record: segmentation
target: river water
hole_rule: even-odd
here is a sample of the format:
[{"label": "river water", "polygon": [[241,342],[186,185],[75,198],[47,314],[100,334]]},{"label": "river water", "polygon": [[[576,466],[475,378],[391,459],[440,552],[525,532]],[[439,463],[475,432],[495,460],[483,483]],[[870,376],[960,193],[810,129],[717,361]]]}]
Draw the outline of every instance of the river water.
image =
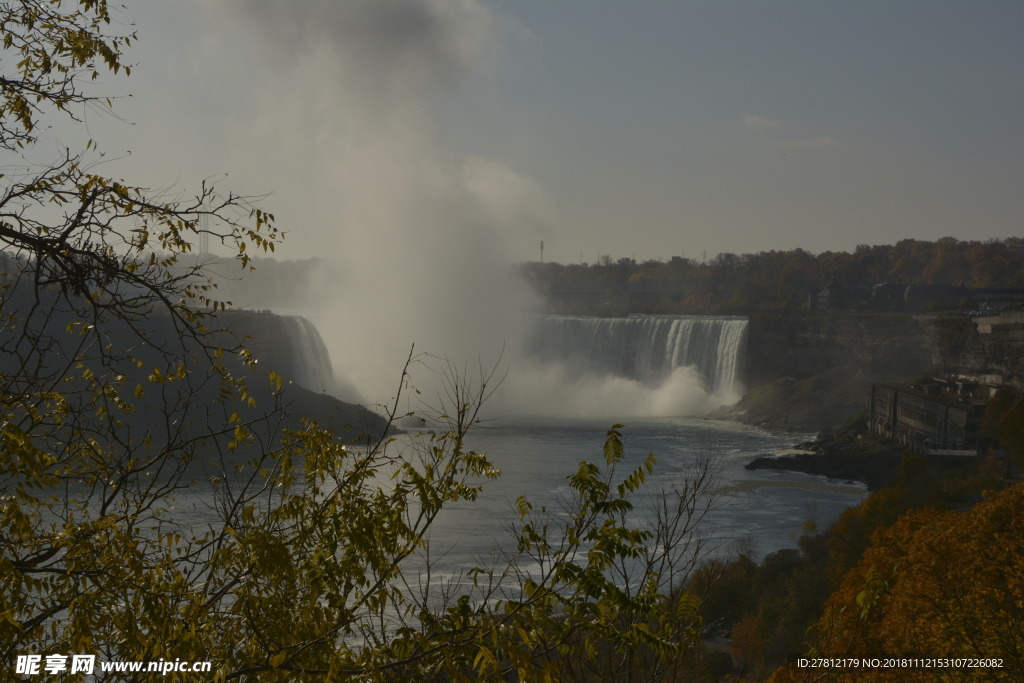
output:
[{"label": "river water", "polygon": [[[808,519],[823,529],[845,509],[860,502],[868,492],[862,484],[793,472],[744,469],[755,456],[782,452],[810,436],[778,433],[731,422],[678,417],[631,420],[620,429],[625,449],[619,480],[635,468],[652,452],[658,461],[635,505],[639,521],[648,518],[661,493],[679,485],[698,458],[711,455],[718,465],[717,481],[711,488],[714,506],[701,528],[712,554],[732,554],[739,543],[759,559],[781,548],[794,547]],[[591,419],[552,419],[522,418],[490,423],[471,434],[468,446],[486,453],[503,474],[498,480],[486,482],[479,499],[450,506],[435,523],[430,538],[432,557],[443,556],[442,564],[452,570],[472,567],[493,547],[510,543],[507,528],[517,498],[524,495],[536,509],[559,510],[569,490],[565,477],[575,472],[581,459],[603,464],[603,446],[610,422]]]}]

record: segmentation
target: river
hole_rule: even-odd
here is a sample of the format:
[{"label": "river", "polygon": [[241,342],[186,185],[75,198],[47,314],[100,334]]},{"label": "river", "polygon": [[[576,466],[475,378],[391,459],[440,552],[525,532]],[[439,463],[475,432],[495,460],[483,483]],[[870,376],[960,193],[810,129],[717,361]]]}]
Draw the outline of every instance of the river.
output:
[{"label": "river", "polygon": [[[845,509],[860,502],[868,494],[865,485],[795,472],[743,469],[754,456],[781,452],[810,436],[778,433],[732,422],[678,417],[629,420],[620,431],[625,449],[620,479],[640,464],[652,452],[658,462],[636,501],[636,518],[644,523],[661,494],[677,486],[700,457],[712,456],[718,466],[717,481],[710,487],[714,506],[702,524],[708,554],[727,555],[742,547],[759,559],[781,548],[795,547],[807,520],[824,529]],[[567,419],[512,418],[490,423],[470,435],[469,446],[486,453],[503,474],[499,479],[486,482],[478,500],[451,505],[436,521],[430,536],[431,556],[443,558],[442,564],[449,570],[472,567],[495,546],[509,543],[507,524],[512,519],[516,497],[524,496],[538,509],[559,510],[569,490],[566,479],[584,459],[603,464],[602,449],[610,422],[591,419]]]}]

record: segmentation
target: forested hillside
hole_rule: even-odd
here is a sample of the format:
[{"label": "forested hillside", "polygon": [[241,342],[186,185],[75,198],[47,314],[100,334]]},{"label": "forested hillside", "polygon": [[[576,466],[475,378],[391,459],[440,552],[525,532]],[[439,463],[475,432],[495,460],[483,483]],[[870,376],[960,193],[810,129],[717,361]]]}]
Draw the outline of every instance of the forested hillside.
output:
[{"label": "forested hillside", "polygon": [[742,314],[756,310],[805,307],[809,296],[836,281],[848,288],[869,288],[877,284],[965,286],[969,288],[1024,288],[1024,240],[1014,237],[1001,241],[963,241],[950,237],[936,241],[902,240],[893,245],[858,246],[854,252],[826,252],[816,255],[800,249],[739,255],[724,253],[707,262],[675,257],[667,261],[654,260],[638,263],[630,258],[614,260],[605,256],[599,264],[566,265],[534,262],[521,265],[522,274],[546,300],[551,312],[591,314],[658,313],[703,314]]}]

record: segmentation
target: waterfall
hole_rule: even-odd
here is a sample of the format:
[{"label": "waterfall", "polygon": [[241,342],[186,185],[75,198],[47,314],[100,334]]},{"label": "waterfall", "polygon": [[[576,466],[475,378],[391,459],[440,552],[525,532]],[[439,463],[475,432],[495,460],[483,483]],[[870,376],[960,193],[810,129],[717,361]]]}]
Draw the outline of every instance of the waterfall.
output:
[{"label": "waterfall", "polygon": [[526,343],[527,354],[544,361],[566,363],[577,372],[624,377],[654,388],[668,379],[677,368],[691,367],[699,374],[705,391],[712,393],[728,391],[741,381],[742,357],[745,350],[747,319],[736,317],[676,316],[646,316],[636,315],[623,318],[601,318],[577,316],[542,316]]},{"label": "waterfall", "polygon": [[327,348],[316,327],[306,318],[298,316],[280,316],[288,344],[287,349],[288,361],[283,369],[285,373],[291,375],[286,378],[305,388],[318,393],[331,393],[336,389],[332,365]]}]

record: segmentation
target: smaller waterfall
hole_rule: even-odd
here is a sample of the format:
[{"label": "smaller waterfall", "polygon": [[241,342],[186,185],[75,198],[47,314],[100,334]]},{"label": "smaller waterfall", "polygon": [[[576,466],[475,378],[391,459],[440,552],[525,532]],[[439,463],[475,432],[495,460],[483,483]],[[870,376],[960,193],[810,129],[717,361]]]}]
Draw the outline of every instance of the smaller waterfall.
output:
[{"label": "smaller waterfall", "polygon": [[336,389],[332,365],[327,348],[316,327],[308,319],[298,316],[280,316],[287,340],[287,367],[282,369],[282,373],[288,379],[307,389],[320,393],[332,393]]}]

